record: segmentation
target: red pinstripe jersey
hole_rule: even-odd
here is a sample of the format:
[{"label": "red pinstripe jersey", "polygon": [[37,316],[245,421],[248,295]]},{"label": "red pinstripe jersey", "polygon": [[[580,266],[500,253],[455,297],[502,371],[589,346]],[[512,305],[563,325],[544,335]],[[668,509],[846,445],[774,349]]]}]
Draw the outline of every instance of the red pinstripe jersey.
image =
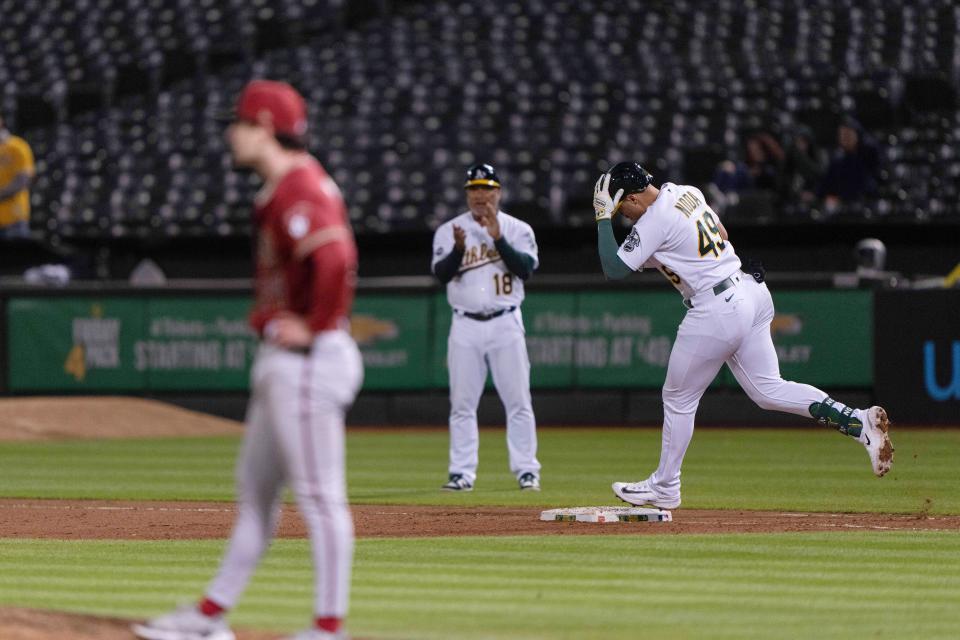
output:
[{"label": "red pinstripe jersey", "polygon": [[302,161],[273,184],[267,183],[256,196],[254,216],[256,228],[254,253],[255,275],[255,299],[249,322],[260,335],[269,321],[283,312],[291,312],[306,318],[311,329],[316,332],[338,328],[349,315],[354,297],[357,263],[357,249],[340,190],[320,164],[307,154]]}]

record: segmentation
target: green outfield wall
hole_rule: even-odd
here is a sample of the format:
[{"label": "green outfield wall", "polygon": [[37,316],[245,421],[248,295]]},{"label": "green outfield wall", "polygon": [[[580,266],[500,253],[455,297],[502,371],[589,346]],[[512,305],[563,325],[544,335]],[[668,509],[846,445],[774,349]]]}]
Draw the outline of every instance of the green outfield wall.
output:
[{"label": "green outfield wall", "polygon": [[[244,391],[257,340],[245,321],[250,302],[248,292],[165,291],[159,294],[125,290],[121,293],[64,290],[61,294],[24,292],[5,295],[3,310],[6,391],[16,393],[105,392]],[[670,291],[627,288],[557,287],[529,291],[523,309],[534,389],[657,389],[662,385],[672,343],[685,311],[678,295]],[[771,328],[784,377],[824,387],[867,388],[873,385],[873,292],[823,289],[774,292],[777,314]],[[366,368],[364,390],[394,391],[440,389],[447,386],[446,345],[451,316],[445,297],[435,286],[396,290],[382,287],[359,290],[352,319],[352,331],[361,348]],[[713,385],[721,387],[737,384],[725,368]]]}]

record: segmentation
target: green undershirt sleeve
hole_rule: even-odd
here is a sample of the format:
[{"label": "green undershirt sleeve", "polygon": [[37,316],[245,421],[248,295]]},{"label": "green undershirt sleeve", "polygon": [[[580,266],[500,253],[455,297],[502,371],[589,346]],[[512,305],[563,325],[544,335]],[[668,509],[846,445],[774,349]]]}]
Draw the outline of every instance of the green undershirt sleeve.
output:
[{"label": "green undershirt sleeve", "polygon": [[634,271],[621,260],[617,254],[619,248],[612,229],[612,225],[609,219],[598,221],[598,250],[603,271],[607,279],[620,280]]},{"label": "green undershirt sleeve", "polygon": [[462,261],[464,253],[464,249],[458,249],[455,247],[448,255],[436,263],[433,269],[434,273],[441,283],[446,284],[456,276]]},{"label": "green undershirt sleeve", "polygon": [[534,262],[533,257],[528,254],[515,250],[502,235],[498,240],[495,241],[495,246],[504,262],[510,271],[522,280],[528,279],[533,271]]}]

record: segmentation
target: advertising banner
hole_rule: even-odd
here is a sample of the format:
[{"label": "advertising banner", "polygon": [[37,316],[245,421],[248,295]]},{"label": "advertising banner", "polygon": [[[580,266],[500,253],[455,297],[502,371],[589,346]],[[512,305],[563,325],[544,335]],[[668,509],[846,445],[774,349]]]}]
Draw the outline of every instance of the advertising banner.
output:
[{"label": "advertising banner", "polygon": [[424,389],[431,386],[431,339],[432,323],[431,296],[427,294],[362,295],[356,299],[351,320],[351,333],[361,349],[365,369],[363,389]]},{"label": "advertising banner", "polygon": [[872,346],[873,342],[872,292],[856,290],[846,291],[825,290],[821,291],[796,291],[772,292],[776,314],[771,324],[771,331],[780,364],[781,374],[785,379],[825,387],[867,387],[872,383],[873,360]]},{"label": "advertising banner", "polygon": [[143,336],[144,305],[142,300],[118,298],[43,298],[13,298],[7,305],[8,335],[9,386],[11,391],[138,390],[145,388],[145,371],[132,367],[135,341]]},{"label": "advertising banner", "polygon": [[134,371],[146,373],[146,388],[157,390],[246,390],[249,384],[249,371],[257,345],[256,336],[248,324],[247,317],[251,302],[247,296],[227,298],[156,298],[142,301],[145,316],[144,331],[134,339],[131,366]]},{"label": "advertising banner", "polygon": [[881,291],[876,294],[875,307],[876,326],[875,341],[876,360],[875,375],[876,396],[895,420],[908,424],[945,424],[960,425],[960,290],[926,290],[922,291]]},{"label": "advertising banner", "polygon": [[[251,300],[246,296],[210,298],[12,298],[7,310],[11,391],[31,391],[244,390],[248,388],[250,367],[256,350],[256,338],[246,321]],[[431,309],[429,296],[397,295],[358,297],[350,328],[364,355],[366,389],[400,389],[427,388],[431,385],[430,358]]]},{"label": "advertising banner", "polygon": [[583,387],[636,387],[657,388],[662,387],[673,341],[679,324],[686,310],[678,294],[670,291],[656,292],[610,292],[582,292],[578,297],[578,313],[576,318],[577,342],[574,359],[576,385]]},{"label": "advertising banner", "polygon": [[[7,304],[9,381],[10,391],[246,390],[257,341],[246,321],[250,300],[241,294],[214,297],[66,297],[12,298]],[[533,388],[659,388],[663,383],[673,341],[685,311],[676,292],[668,292],[624,290],[529,292],[522,308]],[[866,291],[791,291],[775,294],[777,313],[771,327],[784,378],[826,387],[866,387],[872,384],[872,335],[871,293]],[[365,367],[365,390],[406,390],[448,387],[446,357],[451,311],[442,292],[363,294],[355,302],[351,330],[362,351]],[[952,356],[952,343],[928,347],[939,366]],[[732,376],[724,367],[713,384],[735,386]],[[933,377],[939,389],[952,389],[952,382]]]},{"label": "advertising banner", "polygon": [[577,306],[577,294],[563,292],[559,293],[530,293],[522,306],[528,353],[531,364],[531,387],[570,387],[575,383],[575,354],[577,342],[577,336],[574,325]]}]

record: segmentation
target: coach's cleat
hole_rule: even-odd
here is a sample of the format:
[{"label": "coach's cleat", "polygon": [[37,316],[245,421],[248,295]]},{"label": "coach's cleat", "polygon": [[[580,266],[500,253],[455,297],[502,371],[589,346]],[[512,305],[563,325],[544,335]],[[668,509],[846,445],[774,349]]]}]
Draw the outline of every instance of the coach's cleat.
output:
[{"label": "coach's cleat", "polygon": [[521,475],[518,479],[519,489],[525,491],[540,491],[540,482],[538,477],[533,472],[528,472]]},{"label": "coach's cleat", "polygon": [[874,474],[880,478],[887,473],[892,466],[894,449],[889,436],[889,420],[885,409],[877,405],[863,411],[863,428],[858,440],[864,445],[869,455]]},{"label": "coach's cleat", "polygon": [[441,486],[441,490],[445,491],[464,492],[468,492],[473,490],[473,486],[465,477],[460,474],[450,474],[448,482]]},{"label": "coach's cleat", "polygon": [[142,624],[133,624],[132,629],[135,636],[143,640],[235,640],[235,636],[227,624],[222,615],[208,616],[200,612],[195,605],[184,605],[169,613],[152,619]]},{"label": "coach's cleat", "polygon": [[674,509],[679,507],[681,503],[679,496],[672,498],[662,496],[655,492],[646,480],[635,483],[616,482],[612,484],[612,489],[616,496],[625,502],[637,506],[649,505],[665,509]]}]

